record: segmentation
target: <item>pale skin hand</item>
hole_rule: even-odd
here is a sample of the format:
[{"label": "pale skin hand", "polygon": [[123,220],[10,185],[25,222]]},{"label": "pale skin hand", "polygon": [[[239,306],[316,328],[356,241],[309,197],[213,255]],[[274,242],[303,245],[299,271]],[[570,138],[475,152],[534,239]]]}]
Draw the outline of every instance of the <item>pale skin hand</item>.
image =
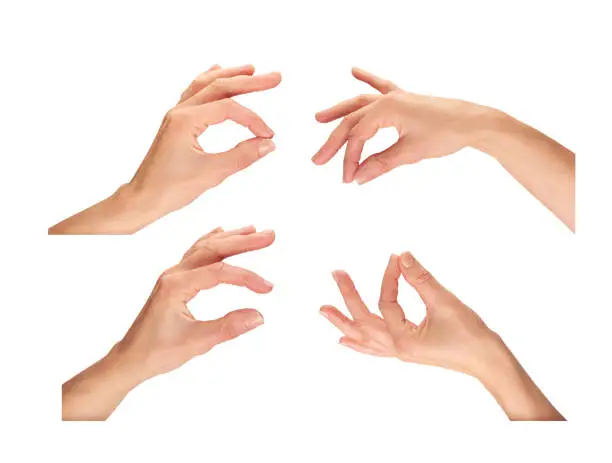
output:
[{"label": "pale skin hand", "polygon": [[[325,164],[346,144],[343,172],[343,182],[366,183],[400,166],[452,154],[465,147],[473,147],[492,156],[520,183],[558,217],[573,231],[575,227],[575,164],[574,153],[538,131],[497,110],[465,101],[414,94],[402,90],[391,82],[354,67],[353,76],[377,89],[381,94],[365,94],[338,104],[316,114],[317,121],[325,123],[344,118],[313,158],[314,164]],[[361,160],[364,145],[380,128],[394,127],[399,133],[399,140],[387,149]]]},{"label": "pale skin hand", "polygon": [[257,293],[264,294],[272,291],[272,284],[253,272],[225,263],[224,259],[234,255],[267,247],[276,239],[272,231],[256,232],[253,226],[227,232],[219,228],[202,237],[187,252],[180,263],[164,272],[159,279],[144,307],[123,339],[115,345],[106,357],[65,383],[62,388],[62,420],[105,420],[131,390],[144,381],[157,375],[176,369],[194,357],[204,354],[220,343],[233,339],[263,324],[263,316],[255,309],[242,309],[230,312],[220,319],[205,321],[196,320],[186,305],[200,291],[222,284],[241,286]]},{"label": "pale skin hand", "polygon": [[[186,206],[206,191],[221,183],[224,179],[249,166],[276,148],[271,139],[274,133],[258,115],[230,98],[237,95],[274,88],[280,83],[281,77],[279,73],[255,75],[253,65],[231,68],[222,68],[214,66],[196,78],[182,95],[179,103],[166,114],[157,135],[141,165],[132,180],[118,189],[112,196],[84,211],[77,214],[50,228],[48,234],[121,234],[132,233],[171,212]],[[197,138],[212,125],[221,123],[227,120],[231,120],[249,129],[254,136],[226,152],[210,154],[199,144]]]},{"label": "pale skin hand", "polygon": [[[437,366],[460,372],[477,378],[495,398],[511,420],[560,420],[564,419],[538,388],[499,337],[487,327],[480,317],[432,277],[410,253],[405,253],[400,257],[392,254],[384,275],[380,294],[379,307],[382,317],[370,312],[360,297],[349,275],[343,271],[335,271],[333,274],[352,318],[347,317],[333,306],[322,306],[321,313],[344,334],[339,343],[359,352],[380,357],[394,357],[406,362]],[[423,321],[418,325],[406,319],[403,310],[398,302],[398,282],[400,275],[416,290],[426,305],[426,315]]]}]

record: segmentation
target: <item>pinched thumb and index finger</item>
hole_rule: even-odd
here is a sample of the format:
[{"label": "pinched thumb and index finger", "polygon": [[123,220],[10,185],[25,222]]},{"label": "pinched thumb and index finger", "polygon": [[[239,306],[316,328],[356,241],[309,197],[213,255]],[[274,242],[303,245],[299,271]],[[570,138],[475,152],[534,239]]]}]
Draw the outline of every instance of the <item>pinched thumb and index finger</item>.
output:
[{"label": "pinched thumb and index finger", "polygon": [[403,277],[417,292],[428,308],[432,308],[441,298],[450,295],[449,291],[434,278],[410,252],[403,252],[400,257],[400,270]]},{"label": "pinched thumb and index finger", "polygon": [[223,179],[231,175],[248,167],[271,152],[275,150],[276,147],[273,141],[267,138],[256,137],[244,141],[240,143],[233,148],[227,151],[215,154],[209,155],[214,157],[218,166],[218,171]]},{"label": "pinched thumb and index finger", "polygon": [[201,346],[203,351],[207,351],[216,345],[236,338],[256,328],[264,323],[263,317],[256,309],[241,309],[230,312],[221,318],[209,321],[199,321],[194,327],[193,335]]}]

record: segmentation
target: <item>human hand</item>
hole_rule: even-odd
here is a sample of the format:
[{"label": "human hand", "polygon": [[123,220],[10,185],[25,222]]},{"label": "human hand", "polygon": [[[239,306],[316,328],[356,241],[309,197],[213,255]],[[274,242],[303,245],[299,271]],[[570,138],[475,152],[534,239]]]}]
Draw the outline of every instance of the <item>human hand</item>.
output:
[{"label": "human hand", "polygon": [[124,370],[131,371],[135,381],[140,382],[153,376],[173,370],[194,357],[206,353],[216,345],[241,335],[264,323],[262,315],[254,309],[242,309],[230,312],[221,318],[209,321],[196,321],[186,305],[200,291],[222,284],[227,284],[245,287],[257,293],[265,294],[272,290],[272,285],[254,272],[225,263],[224,259],[230,256],[267,247],[273,243],[275,236],[272,231],[256,232],[254,226],[241,229],[225,232],[221,229],[216,229],[199,239],[187,252],[180,263],[164,272],[159,279],[143,309],[123,339],[113,349],[114,355],[122,365],[130,365]]},{"label": "human hand", "polygon": [[242,309],[230,312],[220,319],[208,321],[196,321],[186,305],[199,291],[211,288],[222,283],[245,287],[257,293],[269,293],[273,285],[251,271],[226,264],[223,260],[230,256],[267,247],[273,243],[275,237],[272,231],[256,232],[253,226],[226,232],[219,228],[212,231],[198,240],[187,252],[179,263],[162,274],[144,307],[123,339],[115,345],[105,357],[63,384],[62,389],[62,420],[106,420],[132,389],[147,379],[174,369],[196,356],[206,353],[216,345],[241,335],[263,324],[263,317],[255,309]]},{"label": "human hand", "polygon": [[[344,334],[340,343],[361,353],[387,357],[395,357],[407,362],[439,366],[479,377],[487,370],[490,355],[497,351],[501,341],[497,335],[487,327],[477,314],[459,300],[432,277],[410,253],[404,253],[401,258],[395,255],[391,256],[383,278],[379,303],[382,318],[370,312],[360,297],[349,275],[341,270],[333,273],[353,320],[345,316],[333,306],[322,306],[321,313]],[[419,325],[405,319],[403,310],[397,301],[398,291],[398,281],[400,274],[418,293],[426,304],[426,316]]]},{"label": "human hand", "polygon": [[[277,86],[282,78],[279,73],[255,75],[253,66],[248,65],[234,68],[221,68],[216,65],[197,77],[183,93],[178,104],[166,114],[154,142],[132,180],[124,187],[131,197],[135,197],[139,212],[143,215],[142,226],[190,203],[207,190],[217,185],[233,174],[247,167],[276,148],[271,139],[274,133],[258,115],[230,98],[237,95],[270,89]],[[209,154],[198,142],[197,138],[211,125],[222,123],[227,120],[231,120],[249,129],[255,137],[242,142],[232,149],[221,153]]]},{"label": "human hand", "polygon": [[[489,329],[479,316],[446,289],[409,253],[391,256],[383,278],[379,302],[382,318],[370,312],[360,297],[352,281],[346,272],[336,270],[333,274],[353,319],[348,318],[332,306],[322,306],[321,313],[344,334],[339,343],[361,353],[386,357],[395,357],[407,362],[438,366],[467,374],[477,378],[494,397],[511,420],[564,420],[564,418],[548,400],[496,333]],[[404,312],[398,301],[398,282],[400,274],[418,293],[426,305],[426,316],[418,325],[406,319]]]},{"label": "human hand", "polygon": [[[394,84],[358,68],[352,68],[353,76],[377,89],[382,94],[365,94],[342,102],[316,114],[316,120],[324,123],[343,118],[326,142],[312,159],[316,165],[326,164],[346,142],[343,172],[343,182],[348,183],[355,181],[360,184],[368,182],[401,165],[415,163],[424,159],[442,157],[474,143],[479,135],[480,125],[479,120],[489,109],[466,101],[413,94],[402,90]],[[386,150],[372,155],[360,163],[363,148],[368,139],[372,139],[378,130],[387,127],[394,127],[399,135],[398,141]]]}]

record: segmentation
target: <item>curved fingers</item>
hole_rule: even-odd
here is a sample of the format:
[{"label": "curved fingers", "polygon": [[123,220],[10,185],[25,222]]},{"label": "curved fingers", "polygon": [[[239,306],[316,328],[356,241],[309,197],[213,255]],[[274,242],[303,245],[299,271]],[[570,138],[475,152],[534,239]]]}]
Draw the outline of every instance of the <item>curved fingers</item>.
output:
[{"label": "curved fingers", "polygon": [[362,339],[362,333],[356,325],[354,321],[350,319],[343,314],[336,308],[329,305],[321,306],[320,313],[329,320],[331,324],[341,331],[345,335],[357,339]]},{"label": "curved fingers", "polygon": [[181,262],[185,261],[188,257],[192,256],[194,252],[200,248],[202,244],[214,238],[219,239],[227,236],[240,235],[247,235],[255,232],[256,231],[255,227],[251,225],[251,226],[244,227],[237,229],[226,231],[221,227],[218,227],[203,235],[199,238],[194,243],[183,256]]},{"label": "curved fingers", "polygon": [[272,290],[273,285],[260,276],[253,272],[242,268],[221,262],[210,265],[173,273],[169,275],[162,281],[162,285],[166,286],[171,290],[175,290],[183,302],[187,302],[195,297],[199,291],[212,288],[220,284],[227,284],[245,287],[257,293],[267,293]]},{"label": "curved fingers", "polygon": [[[271,230],[247,233],[252,229],[247,226],[245,229],[233,231],[237,234],[229,235],[209,238],[195,244],[190,252],[185,257],[183,261],[182,267],[186,269],[199,267],[221,261],[226,258],[239,254],[268,247],[275,241],[275,233]],[[243,230],[246,234],[239,233]]]},{"label": "curved fingers", "polygon": [[346,184],[353,181],[358,170],[363,149],[367,141],[375,136],[379,129],[393,125],[390,121],[385,118],[384,108],[376,103],[369,107],[367,112],[360,119],[350,130],[347,136],[348,141],[344,159],[343,180]]},{"label": "curved fingers", "polygon": [[357,67],[352,67],[352,73],[355,78],[371,86],[382,93],[385,94],[400,88],[392,82],[388,80],[384,79],[366,71]]},{"label": "curved fingers", "polygon": [[381,152],[373,154],[364,160],[355,170],[353,179],[359,184],[364,184],[371,181],[397,167],[404,164],[404,155],[406,151],[405,141],[400,139],[393,145]]},{"label": "curved fingers", "polygon": [[348,274],[341,270],[337,270],[332,273],[333,277],[336,282],[349,311],[355,320],[365,318],[371,314],[361,298],[352,280]]},{"label": "curved fingers", "polygon": [[230,98],[237,95],[270,89],[276,87],[281,82],[281,74],[277,72],[252,76],[246,75],[238,75],[233,77],[217,79],[209,85],[198,92],[185,103],[190,104],[198,105],[225,98]]},{"label": "curved fingers", "polygon": [[[250,225],[248,226],[242,227],[235,229],[224,231],[221,227],[215,235],[210,237],[212,238],[219,239],[226,238],[230,236],[241,235],[248,235],[256,232],[256,226]],[[200,243],[205,239],[206,235],[197,240],[194,246]]]},{"label": "curved fingers", "polygon": [[362,140],[351,138],[349,135],[343,163],[343,183],[351,183],[354,179],[359,166],[362,153],[366,142]]},{"label": "curved fingers", "polygon": [[253,65],[249,64],[240,66],[227,68],[222,68],[218,65],[214,65],[205,72],[197,76],[183,93],[178,104],[185,102],[198,92],[220,78],[225,78],[234,77],[240,75],[252,75],[255,70]]},{"label": "curved fingers", "polygon": [[338,151],[347,141],[350,133],[353,128],[365,114],[367,107],[364,107],[344,118],[342,122],[333,130],[328,139],[315,155],[312,158],[312,162],[318,165],[321,165],[326,163],[333,158]]},{"label": "curved fingers", "polygon": [[407,326],[416,329],[416,325],[405,318],[404,312],[398,301],[398,290],[399,278],[401,274],[399,263],[399,257],[396,255],[391,255],[383,277],[381,288],[379,303],[379,308],[389,331],[394,338],[398,334]]},{"label": "curved fingers", "polygon": [[376,101],[380,97],[377,95],[364,94],[342,102],[315,114],[315,117],[318,122],[325,123],[330,122],[339,118],[344,117]]},{"label": "curved fingers", "polygon": [[251,110],[241,105],[235,101],[228,98],[203,105],[195,106],[185,110],[193,117],[194,127],[198,130],[194,135],[199,136],[208,126],[221,123],[227,120],[231,120],[249,129],[256,137],[271,138],[274,134],[271,128],[265,123],[261,117]]},{"label": "curved fingers", "polygon": [[233,339],[250,331],[264,323],[263,317],[256,309],[240,309],[228,313],[225,316],[215,320],[205,321],[196,321],[193,327],[193,334],[197,348],[197,354],[202,354],[208,351],[217,344]]},{"label": "curved fingers", "polygon": [[245,169],[277,148],[272,140],[268,138],[255,137],[243,141],[230,150],[223,152],[211,154],[205,158],[205,162],[211,163],[209,167],[214,164],[213,169],[215,174],[220,182],[241,170]]},{"label": "curved fingers", "polygon": [[400,266],[401,272],[404,278],[417,292],[426,305],[428,309],[432,308],[442,297],[451,295],[451,293],[434,278],[410,252],[404,252],[400,258]]}]

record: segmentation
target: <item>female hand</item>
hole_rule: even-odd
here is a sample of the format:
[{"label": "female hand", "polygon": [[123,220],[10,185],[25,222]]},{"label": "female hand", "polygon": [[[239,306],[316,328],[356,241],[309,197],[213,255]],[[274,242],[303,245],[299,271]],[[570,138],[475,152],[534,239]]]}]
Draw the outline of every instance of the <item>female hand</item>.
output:
[{"label": "female hand", "polygon": [[[401,257],[392,255],[384,275],[379,303],[379,307],[383,317],[371,313],[361,299],[349,275],[341,270],[333,273],[353,320],[349,319],[332,306],[322,306],[321,313],[343,332],[344,336],[340,341],[343,345],[366,354],[398,358],[404,361],[439,366],[476,376],[483,361],[483,352],[500,341],[498,336],[490,330],[478,316],[435,280],[408,252]],[[418,325],[406,319],[397,299],[398,293],[398,281],[400,274],[416,289],[426,305],[427,314],[423,321]]]},{"label": "female hand", "polygon": [[[479,316],[440,284],[410,253],[405,253],[400,257],[392,254],[384,275],[380,294],[379,307],[383,317],[371,313],[361,299],[350,277],[344,271],[337,271],[333,274],[353,319],[348,318],[333,306],[322,306],[321,313],[344,334],[339,343],[362,353],[386,357],[396,357],[403,361],[442,367],[471,375],[478,379],[496,399],[511,420],[560,420],[564,419],[539,389],[496,333],[489,329]],[[400,274],[418,292],[426,307],[426,316],[418,325],[406,319],[404,312],[398,301],[398,282]]]},{"label": "female hand", "polygon": [[[573,231],[575,227],[575,154],[546,135],[498,110],[465,101],[413,94],[399,89],[396,85],[357,68],[353,68],[353,76],[378,90],[381,94],[360,96],[340,103],[315,115],[318,122],[329,122],[339,118],[344,118],[312,159],[315,164],[326,164],[346,142],[343,173],[343,182],[366,183],[401,165],[415,163],[421,160],[445,156],[469,146],[492,156],[520,183]],[[363,146],[380,128],[394,127],[399,133],[399,140],[384,151],[372,155],[361,161]]]},{"label": "female hand", "polygon": [[200,291],[222,284],[228,284],[245,287],[257,293],[265,294],[272,290],[272,285],[254,272],[225,263],[223,259],[237,254],[264,248],[272,244],[275,238],[273,231],[256,232],[254,226],[240,229],[226,232],[219,228],[202,237],[187,252],[179,263],[162,274],[144,307],[123,339],[115,345],[105,357],[64,384],[62,390],[62,415],[64,420],[104,420],[110,415],[128,393],[139,384],[152,377],[175,369],[194,357],[205,353],[218,344],[237,337],[263,324],[263,316],[255,309],[241,309],[233,311],[218,319],[207,321],[196,320],[186,305]]},{"label": "female hand", "polygon": [[[257,114],[231,99],[235,95],[270,89],[280,84],[281,77],[279,73],[255,75],[253,66],[249,65],[233,68],[222,68],[214,66],[196,78],[183,93],[178,104],[166,114],[153,143],[132,180],[121,187],[110,197],[59,223],[49,229],[49,234],[125,234],[137,231],[161,217],[190,203],[207,190],[219,184],[226,178],[247,167],[275,149],[272,139],[274,133]],[[227,120],[231,120],[249,129],[255,136],[240,143],[228,151],[212,154],[199,144],[198,137],[211,125],[222,123]]]},{"label": "female hand", "polygon": [[[282,78],[278,72],[253,76],[254,68],[249,65],[240,67],[223,69],[215,66],[195,79],[182,95],[179,103],[166,114],[155,140],[137,172],[127,187],[140,200],[140,204],[152,209],[152,220],[189,204],[207,190],[217,185],[233,174],[247,167],[276,148],[271,139],[274,133],[257,114],[231,99],[235,95],[270,89],[277,86]],[[226,152],[211,154],[199,145],[197,138],[211,125],[222,123],[227,120],[231,120],[249,129],[254,136]]]},{"label": "female hand", "polygon": [[122,341],[116,345],[116,350],[126,363],[132,365],[131,369],[138,372],[141,380],[175,369],[195,356],[204,354],[216,345],[241,335],[264,323],[262,315],[254,309],[241,309],[231,312],[219,319],[208,321],[195,320],[186,304],[201,291],[222,284],[241,286],[257,293],[264,294],[272,291],[273,285],[255,273],[226,263],[224,259],[233,255],[264,248],[272,244],[275,238],[273,231],[255,232],[254,226],[226,232],[221,229],[216,229],[199,239],[186,253],[180,263],[164,272],[160,277],[149,299]]},{"label": "female hand", "polygon": [[[327,163],[345,143],[347,144],[344,159],[343,180],[346,184],[355,181],[360,184],[365,183],[401,165],[414,163],[424,159],[445,156],[473,143],[478,132],[479,118],[485,112],[485,108],[471,103],[458,100],[419,95],[403,91],[393,83],[357,68],[353,68],[352,72],[355,78],[367,83],[380,92],[380,94],[365,94],[343,102],[316,114],[316,120],[326,123],[340,118],[344,118],[313,158],[313,162],[319,165]],[[395,144],[383,151],[372,155],[361,162],[362,151],[367,140],[372,139],[378,130],[386,127],[394,127],[398,131],[399,139]]]}]

